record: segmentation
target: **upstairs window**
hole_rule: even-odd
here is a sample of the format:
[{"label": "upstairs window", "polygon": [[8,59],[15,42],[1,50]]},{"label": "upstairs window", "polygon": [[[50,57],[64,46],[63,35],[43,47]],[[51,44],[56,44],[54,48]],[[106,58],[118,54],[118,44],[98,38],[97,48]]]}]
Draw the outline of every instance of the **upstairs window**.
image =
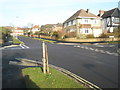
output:
[{"label": "upstairs window", "polygon": [[114,18],[113,22],[115,23],[119,23],[120,21],[120,19],[118,18]]},{"label": "upstairs window", "polygon": [[73,25],[77,24],[76,23],[76,20],[73,20]]},{"label": "upstairs window", "polygon": [[71,26],[71,20],[68,24],[68,26]]},{"label": "upstairs window", "polygon": [[88,23],[88,19],[85,19],[85,22]]},{"label": "upstairs window", "polygon": [[64,23],[64,27],[68,26],[67,25],[67,23]]}]

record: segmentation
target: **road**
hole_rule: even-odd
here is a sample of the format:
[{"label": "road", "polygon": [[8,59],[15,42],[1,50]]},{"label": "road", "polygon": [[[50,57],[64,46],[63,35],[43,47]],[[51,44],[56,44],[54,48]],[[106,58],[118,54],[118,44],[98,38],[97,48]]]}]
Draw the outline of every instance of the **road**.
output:
[{"label": "road", "polygon": [[[75,45],[62,45],[51,43],[47,43],[48,47],[49,60],[49,64],[52,64],[63,68],[68,70],[85,79],[102,88],[117,88],[118,86],[118,54],[116,53],[117,49],[117,45],[101,45],[97,44],[93,45],[85,45],[81,44]],[[20,37],[18,38],[26,44],[22,46],[20,46],[12,47],[4,49],[3,50],[3,60],[7,60],[9,58],[8,62],[6,63],[3,62],[3,68],[7,68],[5,65],[11,60],[15,60],[16,56],[18,58],[25,58],[29,59],[42,61],[42,45],[41,41],[37,40],[34,40],[30,38],[24,37]],[[5,84],[8,82],[4,82],[3,85],[5,88]],[[3,74],[5,74],[4,72]],[[4,79],[4,76],[3,77]]]}]

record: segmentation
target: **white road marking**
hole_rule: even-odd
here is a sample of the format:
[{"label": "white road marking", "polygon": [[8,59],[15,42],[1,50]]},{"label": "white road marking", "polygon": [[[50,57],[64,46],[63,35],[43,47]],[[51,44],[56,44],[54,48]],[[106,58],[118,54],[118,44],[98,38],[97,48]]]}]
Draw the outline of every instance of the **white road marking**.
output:
[{"label": "white road marking", "polygon": [[96,46],[99,47],[103,47],[105,46],[99,45]]},{"label": "white road marking", "polygon": [[22,46],[23,45],[21,43],[20,46],[22,48],[26,48]]},{"label": "white road marking", "polygon": [[24,47],[29,48],[29,47],[24,44],[23,45]]},{"label": "white road marking", "polygon": [[89,48],[91,50],[95,50],[93,48]]},{"label": "white road marking", "polygon": [[76,47],[81,47],[79,45]]},{"label": "white road marking", "polygon": [[94,50],[97,52],[99,52],[99,50],[97,49]]},{"label": "white road marking", "polygon": [[74,47],[77,47],[75,44]]},{"label": "white road marking", "polygon": [[109,47],[115,47],[115,45],[109,45]]},{"label": "white road marking", "polygon": [[90,49],[87,47],[85,47],[85,49]]},{"label": "white road marking", "polygon": [[107,54],[112,54],[112,53],[108,51]]},{"label": "white road marking", "polygon": [[80,48],[85,48],[83,46]]},{"label": "white road marking", "polygon": [[101,51],[101,53],[107,53],[105,51]]},{"label": "white road marking", "polygon": [[29,47],[22,43],[20,45],[21,48],[29,48]]},{"label": "white road marking", "polygon": [[74,45],[74,47],[78,47],[91,50],[94,51],[102,53],[106,53],[106,54],[118,56],[118,53],[106,51],[97,49],[89,48],[90,47],[78,46]]}]

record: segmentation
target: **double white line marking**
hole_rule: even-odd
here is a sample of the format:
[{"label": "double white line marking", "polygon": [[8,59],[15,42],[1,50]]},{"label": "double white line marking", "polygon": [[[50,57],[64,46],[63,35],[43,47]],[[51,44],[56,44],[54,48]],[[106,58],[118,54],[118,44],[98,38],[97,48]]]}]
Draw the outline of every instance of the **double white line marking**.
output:
[{"label": "double white line marking", "polygon": [[27,46],[23,43],[21,43],[20,46],[22,48],[30,48]]}]

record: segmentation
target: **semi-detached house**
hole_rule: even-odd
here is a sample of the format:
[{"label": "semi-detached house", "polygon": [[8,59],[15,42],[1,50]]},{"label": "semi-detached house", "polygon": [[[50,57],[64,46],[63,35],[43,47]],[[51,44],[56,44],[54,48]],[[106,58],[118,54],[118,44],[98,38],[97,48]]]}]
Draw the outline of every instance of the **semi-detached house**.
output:
[{"label": "semi-detached house", "polygon": [[15,36],[24,35],[24,30],[23,29],[19,27],[15,27],[12,31],[11,35]]},{"label": "semi-detached house", "polygon": [[98,37],[102,34],[101,21],[100,17],[97,16],[91,13],[89,9],[86,10],[88,11],[86,11],[82,9],[78,11],[69,18],[63,23],[63,26],[67,33],[68,32],[77,32],[77,36],[82,37],[79,35],[91,35],[91,34],[95,36],[93,37]]}]

